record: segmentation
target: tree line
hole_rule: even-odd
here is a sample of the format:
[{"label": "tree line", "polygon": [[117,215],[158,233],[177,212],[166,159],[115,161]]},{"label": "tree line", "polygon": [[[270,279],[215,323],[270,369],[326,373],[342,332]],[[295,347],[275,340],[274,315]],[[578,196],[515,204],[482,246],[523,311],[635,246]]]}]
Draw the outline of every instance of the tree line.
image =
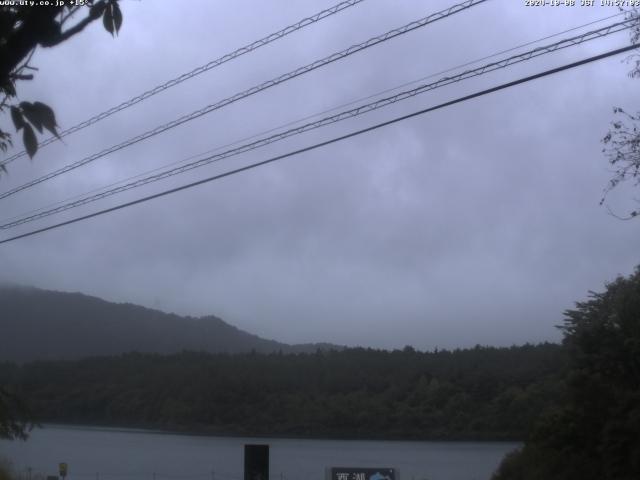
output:
[{"label": "tree line", "polygon": [[523,439],[535,418],[563,398],[562,373],[566,363],[566,350],[559,345],[547,343],[506,348],[480,347],[451,351],[417,352],[409,346],[402,350],[388,351],[358,348],[309,354],[217,354],[190,352],[168,355],[134,353],[72,361],[41,361],[24,364],[0,363],[0,382],[25,399],[36,421],[118,426],[130,426],[222,434],[357,438],[456,439]]}]

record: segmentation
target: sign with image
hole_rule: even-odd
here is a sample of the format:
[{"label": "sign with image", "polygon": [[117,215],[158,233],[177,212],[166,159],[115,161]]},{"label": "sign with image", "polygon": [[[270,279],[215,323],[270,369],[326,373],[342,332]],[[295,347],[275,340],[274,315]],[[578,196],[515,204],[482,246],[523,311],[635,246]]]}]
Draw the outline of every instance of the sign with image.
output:
[{"label": "sign with image", "polygon": [[395,480],[395,471],[391,468],[368,468],[346,467],[331,467],[331,480]]}]

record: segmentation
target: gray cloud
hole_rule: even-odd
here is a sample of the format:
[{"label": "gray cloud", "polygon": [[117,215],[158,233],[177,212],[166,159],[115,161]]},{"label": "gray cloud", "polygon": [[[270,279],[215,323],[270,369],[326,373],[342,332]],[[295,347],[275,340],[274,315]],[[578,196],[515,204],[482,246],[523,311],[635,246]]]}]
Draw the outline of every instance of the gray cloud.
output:
[{"label": "gray cloud", "polygon": [[[616,221],[597,205],[609,175],[599,141],[608,128],[613,104],[635,108],[638,84],[625,76],[628,67],[615,58],[465,103],[163,199],[0,247],[1,278],[53,289],[72,290],[192,315],[214,314],[255,333],[287,342],[321,341],[389,347],[412,344],[419,348],[470,346],[476,343],[499,345],[559,339],[562,311],[617,274],[628,274],[639,261],[637,246],[639,223]],[[493,1],[238,103],[2,202],[3,218],[20,213],[408,81],[540,37],[615,13],[615,8],[527,8],[517,2]],[[171,3],[124,2],[125,21],[120,37],[112,41],[98,24],[67,45],[38,53],[34,61],[41,70],[36,81],[23,85],[22,97],[52,104],[64,128],[154,85],[331,4],[327,2],[238,2],[228,5],[192,1],[183,11]],[[373,35],[446,6],[448,2],[388,2],[369,0],[343,14],[177,87],[42,151],[33,162],[15,161],[1,187],[6,189],[207,104]],[[599,52],[629,41],[624,34],[427,94],[395,107],[318,131],[60,216],[65,219],[312,143],[489,86]],[[626,190],[611,197],[615,207],[627,206],[634,191]]]}]

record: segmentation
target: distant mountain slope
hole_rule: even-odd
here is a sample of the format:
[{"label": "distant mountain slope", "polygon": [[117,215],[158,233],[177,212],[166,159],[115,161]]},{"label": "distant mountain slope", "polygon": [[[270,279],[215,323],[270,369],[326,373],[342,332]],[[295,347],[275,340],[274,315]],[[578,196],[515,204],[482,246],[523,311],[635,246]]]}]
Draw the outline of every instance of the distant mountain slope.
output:
[{"label": "distant mountain slope", "polygon": [[133,351],[159,353],[172,353],[184,350],[236,353],[243,352],[272,352],[281,350],[286,353],[314,351],[318,348],[340,347],[324,344],[290,345],[262,338],[239,329],[214,316],[208,316],[199,318],[183,317],[131,304],[118,304],[78,293],[66,293],[26,287],[2,286],[0,290],[0,361],[7,360],[21,362],[36,360],[73,359],[89,356],[118,354]]}]

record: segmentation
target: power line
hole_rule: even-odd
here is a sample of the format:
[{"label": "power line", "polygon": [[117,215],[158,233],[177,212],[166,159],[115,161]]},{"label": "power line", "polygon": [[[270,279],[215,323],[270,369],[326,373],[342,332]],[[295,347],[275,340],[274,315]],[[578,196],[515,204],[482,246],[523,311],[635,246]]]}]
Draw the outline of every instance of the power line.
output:
[{"label": "power line", "polygon": [[[299,120],[288,123],[279,127],[278,128],[282,128],[347,106],[382,95],[419,82],[475,64],[485,60],[529,46],[570,32],[626,14],[628,12],[622,11],[621,12],[559,32],[524,43],[465,63],[413,80],[358,99],[309,116]],[[276,128],[262,133],[266,133],[278,129]]]},{"label": "power line", "polygon": [[352,55],[358,52],[448,17],[482,3],[488,0],[466,0],[466,1],[389,31],[359,44],[353,45],[339,52],[334,53],[322,59],[282,75],[215,103],[207,106],[111,147],[77,161],[45,175],[0,194],[0,199],[4,198],[92,162],[107,155],[164,132],[242,99],[319,68]]},{"label": "power line", "polygon": [[[31,215],[72,201],[104,190],[164,169],[174,165],[182,164],[197,158],[259,137],[325,114],[346,107],[356,104],[422,81],[455,71],[460,69],[498,56],[507,53],[574,31],[626,14],[625,10],[621,12],[543,37],[458,65],[391,88],[386,89],[333,107],[286,123],[211,149],[165,165],[140,173],[86,192],[69,197],[65,199],[0,220],[7,223],[15,219]],[[0,225],[0,229],[11,228],[4,225]]]},{"label": "power line", "polygon": [[220,179],[303,153],[372,131],[414,117],[505,89],[603,59],[629,51],[640,47],[640,42],[631,45],[613,50],[578,61],[505,83],[434,106],[405,115],[322,142],[258,162],[197,181],[112,207],[46,227],[35,230],[0,241],[0,245],[6,243],[31,236],[122,209]]},{"label": "power line", "polygon": [[415,89],[397,94],[348,111],[297,127],[275,135],[187,164],[107,191],[53,208],[37,214],[24,217],[18,220],[0,225],[0,229],[7,229],[61,212],[79,206],[95,201],[172,176],[233,156],[282,140],[289,137],[349,118],[357,116],[389,105],[421,93],[477,76],[564,48],[577,45],[581,43],[621,31],[628,28],[628,22],[621,22],[589,32],[517,55],[471,70],[466,71],[453,77],[446,77],[430,84],[420,86]]},{"label": "power line", "polygon": [[[342,11],[365,0],[346,0],[307,18],[301,20],[280,30],[235,50],[179,76],[169,80],[126,101],[94,116],[59,133],[59,137],[64,137],[94,124],[120,111],[130,107],[183,82],[266,45]],[[21,151],[2,161],[0,165],[6,165],[19,158],[26,155],[26,151]],[[41,148],[55,141],[56,137],[52,136],[39,143],[37,148]]]},{"label": "power line", "polygon": [[373,111],[410,98],[416,95],[494,71],[569,47],[574,46],[628,29],[634,22],[627,20],[540,47],[448,77],[379,100],[281,132],[229,150],[200,159],[190,163],[107,190],[30,215],[0,225],[0,230],[4,230],[47,217],[51,215],[103,199],[107,197],[195,169],[217,161],[251,151],[296,135]]}]

